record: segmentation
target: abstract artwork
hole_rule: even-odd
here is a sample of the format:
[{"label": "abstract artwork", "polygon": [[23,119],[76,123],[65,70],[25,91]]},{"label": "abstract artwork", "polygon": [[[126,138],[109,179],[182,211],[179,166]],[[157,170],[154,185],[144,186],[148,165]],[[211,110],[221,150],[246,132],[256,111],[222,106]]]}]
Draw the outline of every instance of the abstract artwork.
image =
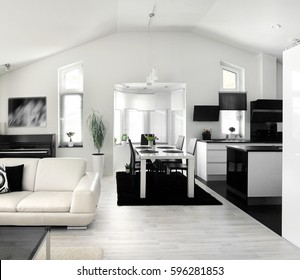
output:
[{"label": "abstract artwork", "polygon": [[46,97],[32,97],[28,98],[8,98],[8,127],[46,127]]}]

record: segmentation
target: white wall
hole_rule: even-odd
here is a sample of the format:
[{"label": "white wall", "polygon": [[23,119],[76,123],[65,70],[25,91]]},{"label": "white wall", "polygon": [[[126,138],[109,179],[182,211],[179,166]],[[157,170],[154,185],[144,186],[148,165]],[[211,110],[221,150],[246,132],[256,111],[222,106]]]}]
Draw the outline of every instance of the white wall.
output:
[{"label": "white wall", "polygon": [[[106,155],[105,174],[111,174],[113,169],[112,159],[113,147],[113,107],[114,85],[118,83],[145,82],[148,71],[148,44],[147,33],[135,33],[118,33],[72,49],[37,62],[18,70],[6,74],[0,78],[0,121],[7,121],[7,101],[9,97],[30,96],[47,96],[47,110],[48,124],[46,128],[9,128],[7,132],[11,134],[34,133],[58,133],[58,123],[57,68],[79,61],[83,61],[84,69],[84,122],[89,114],[91,107],[102,113],[109,124],[108,131],[103,150]],[[193,105],[217,105],[221,78],[220,61],[225,61],[241,67],[245,69],[245,88],[248,93],[248,103],[259,98],[258,65],[257,55],[190,33],[162,33],[153,34],[153,60],[158,73],[159,82],[186,83],[187,121],[187,139],[194,136],[201,138],[201,132],[203,128],[212,128],[212,137],[216,138],[220,137],[220,128],[218,122],[192,122]],[[88,159],[88,168],[91,168],[90,154],[95,151],[93,147],[86,127],[84,127],[83,135],[84,139],[84,148],[58,148],[57,156],[82,156]],[[246,115],[246,137],[250,137],[249,132],[249,109]]]},{"label": "white wall", "polygon": [[273,56],[262,53],[258,56],[259,64],[259,72],[260,78],[259,76],[260,86],[260,98],[269,99],[276,99],[277,97],[277,59]]},{"label": "white wall", "polygon": [[277,99],[283,99],[283,67],[282,63],[278,62],[277,63]]}]

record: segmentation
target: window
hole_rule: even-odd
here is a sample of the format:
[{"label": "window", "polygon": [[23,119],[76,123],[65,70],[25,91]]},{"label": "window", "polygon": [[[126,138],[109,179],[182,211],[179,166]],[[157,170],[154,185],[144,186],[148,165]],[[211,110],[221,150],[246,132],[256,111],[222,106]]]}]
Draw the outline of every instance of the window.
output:
[{"label": "window", "polygon": [[222,70],[223,80],[223,89],[234,90],[238,89],[237,88],[237,76],[238,76],[236,72],[233,72],[229,70],[223,68]]},{"label": "window", "polygon": [[[221,68],[221,91],[225,91],[230,92],[237,94],[245,90],[244,77],[244,69],[238,66],[228,63],[222,62],[222,60],[220,64]],[[220,115],[221,133],[225,135],[231,135],[236,136],[245,137],[245,111],[239,110],[220,110]],[[228,129],[232,127],[234,128],[234,132],[232,132]]]},{"label": "window", "polygon": [[114,134],[115,144],[119,144],[121,143],[122,127],[122,111],[120,110],[115,109],[114,114]]},{"label": "window", "polygon": [[160,139],[156,142],[164,143],[168,142],[168,110],[154,110],[148,111],[144,110],[128,109],[121,110],[115,109],[114,118],[114,136],[117,140],[117,143],[120,143],[120,137],[122,133],[127,133],[133,143],[139,143],[141,139],[141,134],[148,133],[153,133]]},{"label": "window", "polygon": [[177,139],[179,135],[183,135],[184,127],[184,115],[182,110],[175,110],[173,111],[172,112],[172,123],[173,131],[171,137],[171,143],[176,143]]},{"label": "window", "polygon": [[158,142],[165,143],[167,143],[167,110],[156,110],[151,112],[150,113],[150,126],[149,133],[153,133],[152,132],[158,137]]},{"label": "window", "polygon": [[146,118],[147,116],[147,112],[143,111],[133,110],[125,110],[125,130],[129,137],[130,137],[131,141],[135,143],[140,142],[142,132],[143,133],[150,133],[146,130],[147,122]]},{"label": "window", "polygon": [[[225,134],[226,135],[231,135],[235,136],[238,135],[242,137],[244,137],[245,129],[244,127],[245,123],[245,111],[225,110],[221,110],[220,112],[221,126],[221,133]],[[234,132],[230,132],[229,128],[231,128],[232,126],[235,130]]]},{"label": "window", "polygon": [[70,138],[65,134],[68,132],[75,132],[74,136],[72,136],[72,140],[75,146],[82,146],[82,131],[83,109],[83,70],[82,63],[77,63],[72,65],[64,67],[59,69],[59,142],[60,146],[66,146]]},{"label": "window", "polygon": [[244,91],[244,69],[229,63],[223,62],[221,61],[220,66],[221,64],[221,90],[228,91]]}]

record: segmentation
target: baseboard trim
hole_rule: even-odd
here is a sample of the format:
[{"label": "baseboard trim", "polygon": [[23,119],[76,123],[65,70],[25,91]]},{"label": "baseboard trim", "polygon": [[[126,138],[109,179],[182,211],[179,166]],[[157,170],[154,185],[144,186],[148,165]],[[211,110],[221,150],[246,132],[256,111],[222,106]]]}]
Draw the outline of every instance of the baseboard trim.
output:
[{"label": "baseboard trim", "polygon": [[248,197],[247,204],[250,205],[281,205],[282,203],[282,197]]},{"label": "baseboard trim", "polygon": [[226,181],[227,176],[225,175],[208,175],[207,177],[207,181]]},{"label": "baseboard trim", "polygon": [[87,226],[67,226],[67,229],[70,230],[86,230],[87,228]]}]

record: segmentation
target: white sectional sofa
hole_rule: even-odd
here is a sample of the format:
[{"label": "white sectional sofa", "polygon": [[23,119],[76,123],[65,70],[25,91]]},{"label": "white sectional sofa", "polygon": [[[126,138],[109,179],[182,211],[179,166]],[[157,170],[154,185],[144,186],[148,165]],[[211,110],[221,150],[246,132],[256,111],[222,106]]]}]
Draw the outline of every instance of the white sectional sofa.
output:
[{"label": "white sectional sofa", "polygon": [[101,188],[99,174],[86,172],[86,160],[78,158],[45,158],[41,159],[29,158],[0,158],[0,164],[7,166],[16,166],[24,164],[22,186],[22,191],[17,191],[0,194],[0,225],[28,225],[35,226],[39,225],[54,226],[85,227],[91,223],[95,216]]}]

